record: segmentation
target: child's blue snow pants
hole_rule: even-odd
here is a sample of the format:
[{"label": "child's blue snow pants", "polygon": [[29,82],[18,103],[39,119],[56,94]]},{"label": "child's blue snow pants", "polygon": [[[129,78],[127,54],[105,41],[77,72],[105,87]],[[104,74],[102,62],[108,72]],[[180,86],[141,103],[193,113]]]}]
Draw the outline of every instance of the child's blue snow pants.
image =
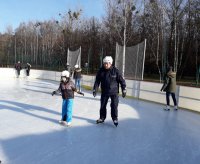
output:
[{"label": "child's blue snow pants", "polygon": [[73,99],[63,99],[62,108],[62,120],[67,122],[71,122],[72,121],[72,117],[73,103]]}]

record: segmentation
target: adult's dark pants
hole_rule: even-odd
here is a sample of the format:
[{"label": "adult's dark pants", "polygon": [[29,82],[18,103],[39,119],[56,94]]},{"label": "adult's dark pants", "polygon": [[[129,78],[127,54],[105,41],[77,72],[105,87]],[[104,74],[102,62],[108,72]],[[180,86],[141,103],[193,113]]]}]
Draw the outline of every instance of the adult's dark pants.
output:
[{"label": "adult's dark pants", "polygon": [[30,70],[26,70],[27,76],[29,76]]},{"label": "adult's dark pants", "polygon": [[117,120],[118,118],[118,108],[119,98],[118,94],[112,95],[106,95],[102,94],[101,96],[101,100],[100,113],[100,118],[104,120],[105,120],[107,115],[107,111],[106,107],[108,102],[109,97],[111,100],[111,105],[110,103],[111,111],[111,117],[113,120]]},{"label": "adult's dark pants", "polygon": [[170,104],[170,96],[171,94],[174,104],[175,107],[177,104],[176,100],[175,93],[171,92],[166,92],[166,99],[168,107]]},{"label": "adult's dark pants", "polygon": [[20,74],[20,70],[18,68],[17,73],[19,77]]}]

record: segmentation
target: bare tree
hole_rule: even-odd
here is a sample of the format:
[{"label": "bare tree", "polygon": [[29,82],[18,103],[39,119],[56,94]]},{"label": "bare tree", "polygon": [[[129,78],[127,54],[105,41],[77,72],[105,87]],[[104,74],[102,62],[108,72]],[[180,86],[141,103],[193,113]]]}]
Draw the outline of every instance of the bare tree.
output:
[{"label": "bare tree", "polygon": [[134,12],[136,8],[132,0],[117,0],[119,1],[113,0],[107,0],[107,7],[108,11],[107,11],[111,17],[112,24],[111,22],[110,27],[111,28],[115,29],[116,33],[118,36],[120,40],[120,41],[123,45],[123,52],[122,71],[122,76],[124,76],[125,66],[125,53],[126,45],[130,38],[131,38],[130,35],[131,35],[130,30],[132,26],[132,22],[133,12]]},{"label": "bare tree", "polygon": [[153,56],[153,58],[149,58],[155,60],[155,63],[160,76],[160,83],[162,79],[162,75],[161,68],[162,68],[161,64],[161,60],[162,56],[160,55],[165,55],[161,53],[162,51],[162,44],[165,36],[164,31],[165,27],[164,26],[164,21],[163,19],[164,11],[161,4],[159,2],[155,1],[151,1],[144,6],[145,10],[145,11],[144,15],[148,15],[147,16],[145,20],[146,21],[145,24],[146,26],[144,27],[146,32],[147,41],[148,47],[150,50]]}]

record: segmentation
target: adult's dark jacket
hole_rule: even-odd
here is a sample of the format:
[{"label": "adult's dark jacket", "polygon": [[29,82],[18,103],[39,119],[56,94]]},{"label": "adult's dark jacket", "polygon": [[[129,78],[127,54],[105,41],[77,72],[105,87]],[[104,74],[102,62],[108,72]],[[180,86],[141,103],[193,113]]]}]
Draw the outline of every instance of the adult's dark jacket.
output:
[{"label": "adult's dark jacket", "polygon": [[19,71],[22,69],[21,64],[22,63],[16,63],[15,65],[15,69]]},{"label": "adult's dark jacket", "polygon": [[97,91],[99,87],[100,84],[101,86],[101,90],[102,94],[107,95],[111,95],[118,94],[119,92],[119,84],[121,87],[122,91],[126,89],[126,83],[124,79],[119,71],[116,67],[112,66],[111,67],[110,69],[106,69],[103,67],[101,67],[97,73],[96,78],[94,85],[93,90]]}]

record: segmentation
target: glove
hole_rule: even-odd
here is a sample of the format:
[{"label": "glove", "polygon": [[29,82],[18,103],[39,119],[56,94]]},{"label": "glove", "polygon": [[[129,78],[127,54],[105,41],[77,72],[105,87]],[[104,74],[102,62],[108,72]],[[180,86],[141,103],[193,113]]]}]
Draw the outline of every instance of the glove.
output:
[{"label": "glove", "polygon": [[79,91],[77,93],[83,96],[84,96],[84,93]]},{"label": "glove", "polygon": [[122,97],[125,98],[126,96],[126,90],[122,90]]},{"label": "glove", "polygon": [[93,90],[93,96],[96,97],[96,90]]},{"label": "glove", "polygon": [[52,93],[52,97],[55,93],[56,95],[56,91],[53,91]]}]

